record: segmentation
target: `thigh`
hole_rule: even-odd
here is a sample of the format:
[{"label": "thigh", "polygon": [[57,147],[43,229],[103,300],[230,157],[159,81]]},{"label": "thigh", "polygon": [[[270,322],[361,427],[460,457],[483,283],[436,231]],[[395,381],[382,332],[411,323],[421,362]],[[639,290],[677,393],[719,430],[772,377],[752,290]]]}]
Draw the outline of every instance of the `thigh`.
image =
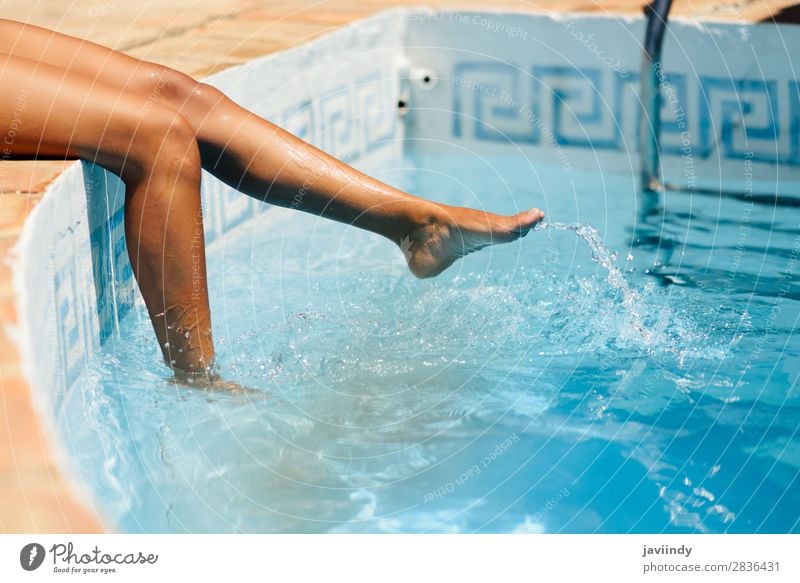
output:
[{"label": "thigh", "polygon": [[94,161],[118,173],[130,153],[136,133],[151,113],[145,100],[100,82],[90,80],[66,70],[15,56],[0,53],[0,153],[4,159],[39,157],[82,158]]},{"label": "thigh", "polygon": [[32,25],[4,19],[0,19],[0,53],[5,53],[13,56],[43,63],[66,70],[117,88],[136,87],[140,86],[143,77],[164,68],[154,64],[137,59],[95,43]]}]

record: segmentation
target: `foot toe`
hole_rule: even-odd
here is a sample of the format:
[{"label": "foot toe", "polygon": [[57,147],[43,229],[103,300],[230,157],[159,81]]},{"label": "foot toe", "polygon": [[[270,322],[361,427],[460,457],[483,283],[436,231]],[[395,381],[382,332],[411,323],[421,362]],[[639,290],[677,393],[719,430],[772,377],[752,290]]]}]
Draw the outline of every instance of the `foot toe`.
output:
[{"label": "foot toe", "polygon": [[521,233],[527,233],[533,226],[544,218],[544,214],[539,208],[533,208],[516,215],[518,228]]}]

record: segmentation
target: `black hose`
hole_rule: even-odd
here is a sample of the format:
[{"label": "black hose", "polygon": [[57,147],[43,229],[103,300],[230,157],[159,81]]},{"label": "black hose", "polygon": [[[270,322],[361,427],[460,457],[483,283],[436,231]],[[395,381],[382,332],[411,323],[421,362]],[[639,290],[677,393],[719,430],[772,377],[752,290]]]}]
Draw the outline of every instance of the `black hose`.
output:
[{"label": "black hose", "polygon": [[640,130],[640,156],[642,189],[649,192],[658,191],[663,188],[660,175],[660,124],[661,101],[660,85],[663,74],[661,66],[662,47],[672,0],[653,0],[645,9],[647,23],[644,50],[640,80],[642,107]]},{"label": "black hose", "polygon": [[653,0],[644,10],[648,20],[645,41],[645,54],[649,57],[650,61],[660,61],[664,36],[667,25],[669,12],[672,4],[672,0]]}]

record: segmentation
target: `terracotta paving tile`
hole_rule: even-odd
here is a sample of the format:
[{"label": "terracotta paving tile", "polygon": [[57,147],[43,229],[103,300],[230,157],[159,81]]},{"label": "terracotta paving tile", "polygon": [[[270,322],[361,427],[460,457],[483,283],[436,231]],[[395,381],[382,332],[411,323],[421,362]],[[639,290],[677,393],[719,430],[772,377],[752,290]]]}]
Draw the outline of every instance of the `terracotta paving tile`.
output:
[{"label": "terracotta paving tile", "polygon": [[30,471],[23,475],[0,475],[0,500],[12,500],[14,504],[3,504],[0,523],[5,532],[37,532],[88,533],[101,531],[100,527],[91,514],[75,503],[73,492],[59,479],[56,471],[48,466],[35,471]]},{"label": "terracotta paving tile", "polygon": [[143,59],[168,65],[184,71],[204,65],[212,65],[222,62],[241,62],[244,57],[237,57],[230,40],[207,37],[197,37],[192,39],[180,37],[161,39],[145,47],[141,47],[128,52],[133,56]]},{"label": "terracotta paving tile", "polygon": [[32,160],[30,161],[0,161],[0,193],[16,193],[21,192],[34,193],[41,192],[62,172],[75,161]]},{"label": "terracotta paving tile", "polygon": [[[21,232],[23,224],[29,214],[33,209],[40,198],[42,194],[16,193],[0,193],[0,237],[5,237],[12,235],[16,236]],[[0,278],[5,275],[1,266],[0,268]]]},{"label": "terracotta paving tile", "polygon": [[19,354],[16,346],[9,337],[7,331],[4,329],[0,329],[0,373],[7,368],[5,367],[18,367],[19,361]]},{"label": "terracotta paving tile", "polygon": [[212,63],[208,63],[201,61],[194,61],[187,64],[183,71],[198,78],[209,76],[235,65],[242,64],[244,60],[239,61],[223,61]]},{"label": "terracotta paving tile", "polygon": [[[0,237],[0,300],[8,300],[13,298],[12,275],[11,266],[9,260],[11,256],[11,250],[17,239],[15,235],[8,237]],[[6,195],[0,195],[1,198]]]},{"label": "terracotta paving tile", "polygon": [[[5,324],[16,325],[17,321],[16,305],[12,294],[10,294],[6,297],[0,297],[0,322]],[[0,277],[4,277],[1,268],[0,270]],[[0,363],[2,360],[2,356],[0,356]]]},{"label": "terracotta paving tile", "polygon": [[335,6],[324,5],[315,10],[306,9],[302,10],[286,10],[282,8],[265,8],[252,12],[249,16],[253,18],[276,21],[280,19],[290,20],[299,22],[316,23],[335,25],[340,25],[348,23],[368,15],[364,10],[342,5],[337,3]]},{"label": "terracotta paving tile", "polygon": [[3,367],[0,385],[0,441],[4,446],[0,452],[0,468],[8,468],[19,471],[40,467],[49,463],[48,448],[36,419],[27,384],[19,374],[8,376],[8,370]]}]

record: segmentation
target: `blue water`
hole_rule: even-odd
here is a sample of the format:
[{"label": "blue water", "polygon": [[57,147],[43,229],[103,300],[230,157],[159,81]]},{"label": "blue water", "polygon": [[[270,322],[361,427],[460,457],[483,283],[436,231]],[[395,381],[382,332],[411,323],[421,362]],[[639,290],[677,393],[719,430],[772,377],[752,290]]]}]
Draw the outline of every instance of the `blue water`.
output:
[{"label": "blue water", "polygon": [[614,258],[599,261],[576,233],[552,228],[533,232],[518,242],[473,254],[435,280],[418,281],[407,273],[401,252],[381,238],[299,213],[274,223],[264,218],[209,250],[210,287],[220,369],[224,376],[256,390],[244,396],[205,393],[171,384],[143,308],[134,310],[68,396],[60,435],[77,461],[81,482],[113,529],[136,532],[800,532],[799,344],[795,338],[800,312],[800,233],[795,209],[681,193],[646,199],[637,194],[633,176],[601,176],[445,151],[366,170],[387,181],[436,200],[505,212],[540,205],[553,223],[591,223]]}]

